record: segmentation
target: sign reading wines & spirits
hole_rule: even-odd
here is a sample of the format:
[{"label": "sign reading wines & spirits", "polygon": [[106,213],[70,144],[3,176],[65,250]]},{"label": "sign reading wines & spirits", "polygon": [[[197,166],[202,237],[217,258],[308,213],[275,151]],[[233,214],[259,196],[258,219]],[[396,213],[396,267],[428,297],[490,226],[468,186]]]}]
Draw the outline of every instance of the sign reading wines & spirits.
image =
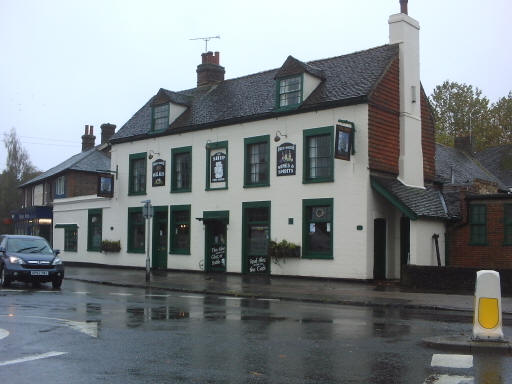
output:
[{"label": "sign reading wines & spirits", "polygon": [[283,143],[277,147],[277,176],[287,176],[296,174],[296,145],[289,143]]},{"label": "sign reading wines & spirits", "polygon": [[165,184],[165,167],[166,163],[165,161],[161,159],[156,159],[152,164],[152,185],[153,187],[160,186],[164,186]]}]

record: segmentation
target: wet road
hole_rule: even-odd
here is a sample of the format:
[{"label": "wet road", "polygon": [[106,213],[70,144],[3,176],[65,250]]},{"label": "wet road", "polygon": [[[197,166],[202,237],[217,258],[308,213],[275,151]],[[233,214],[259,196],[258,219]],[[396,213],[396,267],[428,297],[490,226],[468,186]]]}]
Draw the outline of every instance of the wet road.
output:
[{"label": "wet road", "polygon": [[[47,284],[37,288],[21,284],[0,291],[0,382],[17,383],[37,382],[44,383],[285,383],[474,383],[503,384],[512,382],[512,361],[510,356],[491,354],[457,355],[424,347],[420,342],[423,337],[463,333],[470,333],[472,320],[470,315],[460,313],[313,304],[270,300],[180,294],[172,292],[112,287],[66,280],[61,291],[53,291]],[[505,335],[512,335],[512,319],[505,319]]]}]

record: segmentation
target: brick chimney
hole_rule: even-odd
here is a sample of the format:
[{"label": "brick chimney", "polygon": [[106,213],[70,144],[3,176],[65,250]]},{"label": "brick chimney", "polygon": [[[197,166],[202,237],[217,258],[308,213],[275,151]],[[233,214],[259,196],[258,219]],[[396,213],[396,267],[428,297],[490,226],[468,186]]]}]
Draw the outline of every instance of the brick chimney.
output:
[{"label": "brick chimney", "polygon": [[202,54],[202,63],[197,66],[197,86],[209,85],[213,85],[223,81],[224,80],[225,68],[219,65],[220,60],[220,56],[219,52],[214,52],[209,51]]},{"label": "brick chimney", "polygon": [[473,154],[473,150],[471,136],[465,136],[463,137],[455,137],[454,142],[454,147],[459,150],[466,152],[466,153],[471,155]]},{"label": "brick chimney", "polygon": [[397,44],[399,48],[399,78],[400,100],[400,145],[399,168],[399,178],[405,185],[416,187],[424,187],[422,140],[421,121],[420,88],[419,23],[407,14],[407,1],[400,0],[401,12],[390,16],[388,21],[389,29],[390,44]]},{"label": "brick chimney", "polygon": [[101,125],[101,144],[103,144],[109,141],[113,134],[115,133],[116,125],[108,123],[105,123]]},{"label": "brick chimney", "polygon": [[85,125],[85,132],[83,136],[82,134],[82,152],[92,149],[95,145],[95,138],[96,138],[93,134],[93,126]]}]

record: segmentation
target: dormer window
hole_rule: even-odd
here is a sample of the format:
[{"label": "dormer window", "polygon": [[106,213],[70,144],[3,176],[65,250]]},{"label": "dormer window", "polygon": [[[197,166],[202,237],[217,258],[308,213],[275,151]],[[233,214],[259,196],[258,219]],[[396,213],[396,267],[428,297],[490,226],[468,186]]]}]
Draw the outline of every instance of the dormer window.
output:
[{"label": "dormer window", "polygon": [[279,82],[279,107],[287,107],[296,105],[302,103],[302,81],[303,77],[301,75],[278,80]]},{"label": "dormer window", "polygon": [[152,131],[162,131],[167,129],[169,125],[169,104],[163,104],[165,105],[160,105],[152,107]]}]

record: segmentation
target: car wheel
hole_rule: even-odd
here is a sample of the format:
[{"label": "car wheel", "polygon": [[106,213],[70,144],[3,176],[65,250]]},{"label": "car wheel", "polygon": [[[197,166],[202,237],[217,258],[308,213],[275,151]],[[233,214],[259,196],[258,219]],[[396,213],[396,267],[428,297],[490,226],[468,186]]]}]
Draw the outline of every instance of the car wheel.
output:
[{"label": "car wheel", "polygon": [[2,287],[6,287],[10,285],[10,280],[6,278],[4,267],[2,267],[4,266],[0,267],[0,284]]},{"label": "car wheel", "polygon": [[60,289],[62,283],[62,279],[56,279],[52,281],[52,287],[55,289]]}]

